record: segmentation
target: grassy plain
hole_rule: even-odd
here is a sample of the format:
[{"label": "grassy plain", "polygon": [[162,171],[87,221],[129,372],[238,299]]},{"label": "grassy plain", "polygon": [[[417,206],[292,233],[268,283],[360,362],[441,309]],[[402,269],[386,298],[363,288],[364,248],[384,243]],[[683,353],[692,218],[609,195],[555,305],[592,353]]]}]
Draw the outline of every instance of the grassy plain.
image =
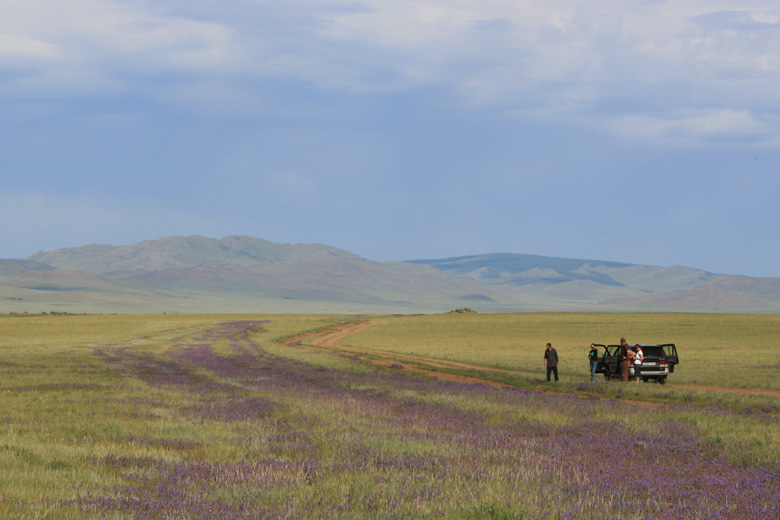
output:
[{"label": "grassy plain", "polygon": [[[349,356],[281,344],[280,339],[353,321],[355,317],[286,315],[192,315],[48,316],[0,316],[0,518],[37,519],[108,519],[413,518],[655,518],[660,510],[665,518],[776,518],[780,512],[780,432],[777,406],[746,400],[728,407],[703,392],[658,407],[621,400],[623,386],[640,387],[648,394],[669,391],[659,385],[586,385],[577,380],[584,368],[564,368],[572,382],[560,385],[558,394],[536,389],[501,390],[481,385],[452,384],[377,368]],[[662,316],[560,315],[447,315],[394,318],[349,339],[362,345],[519,369],[539,370],[540,342],[553,341],[564,358],[584,358],[586,343],[624,335],[631,341],[671,341],[685,347],[679,376],[687,377],[686,345],[721,345],[709,350],[714,364],[726,366],[730,357],[728,330],[754,330],[756,338],[746,346],[749,355],[772,356],[762,346],[778,325],[773,317],[738,317],[671,315],[665,327],[684,332],[668,339]],[[610,386],[619,390],[605,395],[601,389]]]},{"label": "grassy plain", "polygon": [[[7,315],[0,318],[0,456],[3,478],[0,482],[0,518],[74,518],[71,512],[58,517],[53,501],[57,499],[74,499],[80,491],[111,488],[124,480],[99,460],[116,457],[180,461],[180,456],[214,458],[229,445],[220,443],[225,432],[221,426],[183,425],[178,415],[180,408],[190,401],[174,390],[151,386],[133,374],[126,377],[99,352],[130,350],[163,359],[168,349],[224,320],[257,319],[257,316],[179,315]],[[334,323],[334,318],[274,316],[272,334],[284,336]],[[143,368],[151,373],[158,369],[162,376],[181,369],[164,365]],[[215,342],[215,350],[225,347]],[[26,505],[17,508],[17,500]]]},{"label": "grassy plain", "polygon": [[468,362],[527,372],[542,373],[544,345],[549,341],[556,348],[561,359],[560,371],[569,378],[588,378],[587,354],[590,343],[617,344],[622,336],[630,343],[675,343],[682,363],[668,381],[691,384],[780,390],[780,315],[673,314],[539,313],[504,314],[448,313],[397,318],[346,339],[345,344]]}]

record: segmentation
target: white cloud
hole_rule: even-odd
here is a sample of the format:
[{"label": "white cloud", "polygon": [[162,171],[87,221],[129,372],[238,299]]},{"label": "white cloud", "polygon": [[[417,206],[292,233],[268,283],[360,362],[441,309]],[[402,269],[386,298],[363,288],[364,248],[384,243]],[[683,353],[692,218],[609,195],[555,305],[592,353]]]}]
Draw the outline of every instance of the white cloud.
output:
[{"label": "white cloud", "polygon": [[4,1],[3,15],[0,19],[0,65],[12,55],[24,58],[33,55],[50,58],[27,65],[28,73],[10,88],[7,84],[5,90],[11,96],[13,86],[29,97],[31,88],[50,95],[57,92],[66,95],[78,92],[90,93],[103,89],[131,89],[155,76],[176,73],[198,73],[205,74],[240,69],[241,51],[235,47],[230,29],[215,23],[165,16],[147,10],[149,5],[133,5],[97,0],[75,0],[67,2],[51,0]]},{"label": "white cloud", "polygon": [[[523,2],[494,0],[448,2],[438,0],[385,2],[374,0],[366,2],[370,9],[334,13],[318,36],[328,41],[350,42],[349,52],[356,48],[376,48],[373,53],[351,54],[367,60],[381,57],[379,66],[395,70],[406,80],[395,86],[445,85],[459,93],[468,104],[510,107],[529,103],[549,109],[586,110],[609,103],[615,92],[629,99],[640,108],[653,101],[655,87],[672,85],[689,91],[700,89],[709,97],[703,101],[721,109],[746,110],[751,103],[741,95],[747,90],[775,106],[779,100],[776,85],[780,79],[780,7],[767,6],[766,2],[702,1],[680,3],[593,2],[528,0]],[[372,79],[357,74],[339,74],[330,81],[345,88],[367,88]],[[688,109],[689,95],[679,99],[680,109]],[[366,65],[357,60],[355,67]]]},{"label": "white cloud", "polygon": [[[0,67],[12,56],[40,58],[27,65],[25,73],[3,87],[4,96],[12,99],[15,93],[55,96],[75,92],[124,92],[204,112],[234,114],[237,106],[259,111],[268,105],[256,84],[272,81],[295,82],[308,88],[361,94],[431,88],[457,95],[463,106],[539,112],[581,120],[605,110],[615,113],[613,127],[623,127],[636,119],[660,129],[643,135],[671,135],[676,127],[688,135],[728,135],[726,131],[707,130],[724,123],[734,123],[733,135],[780,132],[772,123],[754,124],[739,115],[778,106],[780,95],[780,7],[760,0],[697,0],[678,2],[504,0],[298,0],[246,3],[227,0],[211,13],[199,11],[207,7],[180,2],[112,2],[105,0],[5,0],[0,25]],[[669,115],[651,124],[645,119],[647,107],[663,103]],[[717,116],[690,117],[691,110],[706,110]]]},{"label": "white cloud", "polygon": [[768,140],[777,132],[775,127],[757,120],[747,111],[736,111],[727,109],[661,116],[627,116],[619,118],[610,123],[617,133],[635,138],[648,139],[657,139],[671,143],[687,143],[692,144],[703,141],[750,140],[759,142]]},{"label": "white cloud", "polygon": [[58,56],[56,46],[50,44],[36,39],[14,34],[0,34],[0,63],[13,59],[52,59]]}]

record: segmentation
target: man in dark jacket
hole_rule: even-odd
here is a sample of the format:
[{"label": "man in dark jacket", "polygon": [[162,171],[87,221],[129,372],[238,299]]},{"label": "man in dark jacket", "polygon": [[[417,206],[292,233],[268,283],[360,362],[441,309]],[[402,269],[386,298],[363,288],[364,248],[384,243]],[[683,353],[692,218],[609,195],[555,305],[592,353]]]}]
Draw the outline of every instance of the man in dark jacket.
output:
[{"label": "man in dark jacket", "polygon": [[544,363],[546,370],[547,381],[550,381],[551,373],[553,374],[556,382],[559,380],[558,370],[557,366],[559,361],[558,358],[557,351],[552,347],[550,343],[546,343],[546,349],[544,355]]},{"label": "man in dark jacket", "polygon": [[633,362],[633,353],[624,337],[619,340],[621,345],[620,352],[620,365],[623,382],[628,382],[629,372],[629,367]]}]

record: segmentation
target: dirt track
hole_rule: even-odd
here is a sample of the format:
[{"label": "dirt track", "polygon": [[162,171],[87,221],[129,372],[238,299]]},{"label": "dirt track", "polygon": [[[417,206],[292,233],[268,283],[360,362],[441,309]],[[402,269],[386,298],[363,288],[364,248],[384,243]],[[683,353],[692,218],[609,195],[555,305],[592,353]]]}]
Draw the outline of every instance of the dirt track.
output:
[{"label": "dirt track", "polygon": [[[341,340],[347,337],[361,332],[370,327],[387,323],[387,320],[375,320],[360,323],[346,325],[319,335],[308,336],[308,343],[313,346],[335,351],[354,354],[376,365],[394,367],[413,372],[428,374],[443,380],[473,383],[481,383],[498,387],[506,387],[507,385],[476,377],[470,377],[427,369],[424,367],[492,371],[501,371],[494,368],[440,360],[421,356],[404,354],[379,350],[353,347],[340,344]],[[302,339],[297,337],[295,341]]]},{"label": "dirt track", "polygon": [[[371,327],[386,324],[388,320],[372,320],[354,324],[349,324],[318,334],[309,334],[289,340],[289,344],[298,343],[305,339],[309,345],[329,350],[354,354],[376,365],[388,366],[429,375],[443,380],[484,384],[497,387],[506,387],[511,386],[475,376],[473,377],[447,373],[435,369],[443,369],[472,370],[482,372],[491,372],[533,375],[539,377],[539,373],[504,370],[493,367],[462,363],[415,355],[341,345],[341,340],[352,335],[357,334]],[[664,385],[669,388],[767,396],[780,398],[780,391],[765,389],[743,388],[672,383]]]}]

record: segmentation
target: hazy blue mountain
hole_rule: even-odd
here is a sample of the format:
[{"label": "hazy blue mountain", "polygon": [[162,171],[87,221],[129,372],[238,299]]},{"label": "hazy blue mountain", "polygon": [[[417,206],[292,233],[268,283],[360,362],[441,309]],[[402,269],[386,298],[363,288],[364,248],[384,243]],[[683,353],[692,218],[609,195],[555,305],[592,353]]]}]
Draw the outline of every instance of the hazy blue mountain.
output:
[{"label": "hazy blue mountain", "polygon": [[513,273],[517,274],[536,268],[545,268],[565,272],[574,272],[585,266],[601,266],[613,268],[620,268],[632,266],[632,264],[591,260],[571,259],[533,255],[504,253],[495,253],[491,254],[475,255],[442,259],[424,260],[410,260],[414,263],[431,265],[441,270],[453,271],[457,274],[461,275],[487,268],[501,272]]},{"label": "hazy blue mountain", "polygon": [[546,310],[565,307],[570,310],[682,311],[703,312],[780,312],[780,279],[717,275],[706,271],[684,266],[661,267],[594,260],[572,259],[516,254],[498,253],[442,259],[411,261],[417,264],[429,265],[440,271],[481,282],[517,297],[521,294],[536,301],[539,308]]},{"label": "hazy blue mountain", "polygon": [[599,285],[619,287],[630,287],[651,291],[699,286],[712,280],[716,276],[701,270],[679,266],[675,266],[667,268],[597,260],[569,259],[531,255],[499,253],[434,260],[414,260],[409,262],[417,264],[429,265],[438,270],[480,282],[486,285],[503,286],[549,285],[580,281],[589,281]]},{"label": "hazy blue mountain", "polygon": [[619,269],[633,266],[629,264],[590,260],[570,259],[519,254],[496,253],[434,260],[412,260],[411,263],[429,265],[441,271],[477,280],[487,285],[522,285],[546,283],[553,284],[576,280],[590,280],[601,284],[618,286],[624,284],[612,278],[605,272],[596,269]]},{"label": "hazy blue mountain", "polygon": [[39,312],[58,309],[73,312],[366,312],[440,312],[468,306],[481,312],[552,311],[607,311],[780,312],[780,279],[724,276],[685,266],[661,267],[605,261],[501,253],[401,262],[377,262],[323,244],[281,244],[246,236],[229,236],[221,239],[173,236],[126,246],[90,245],[37,253],[24,260],[0,260],[0,312]]}]

